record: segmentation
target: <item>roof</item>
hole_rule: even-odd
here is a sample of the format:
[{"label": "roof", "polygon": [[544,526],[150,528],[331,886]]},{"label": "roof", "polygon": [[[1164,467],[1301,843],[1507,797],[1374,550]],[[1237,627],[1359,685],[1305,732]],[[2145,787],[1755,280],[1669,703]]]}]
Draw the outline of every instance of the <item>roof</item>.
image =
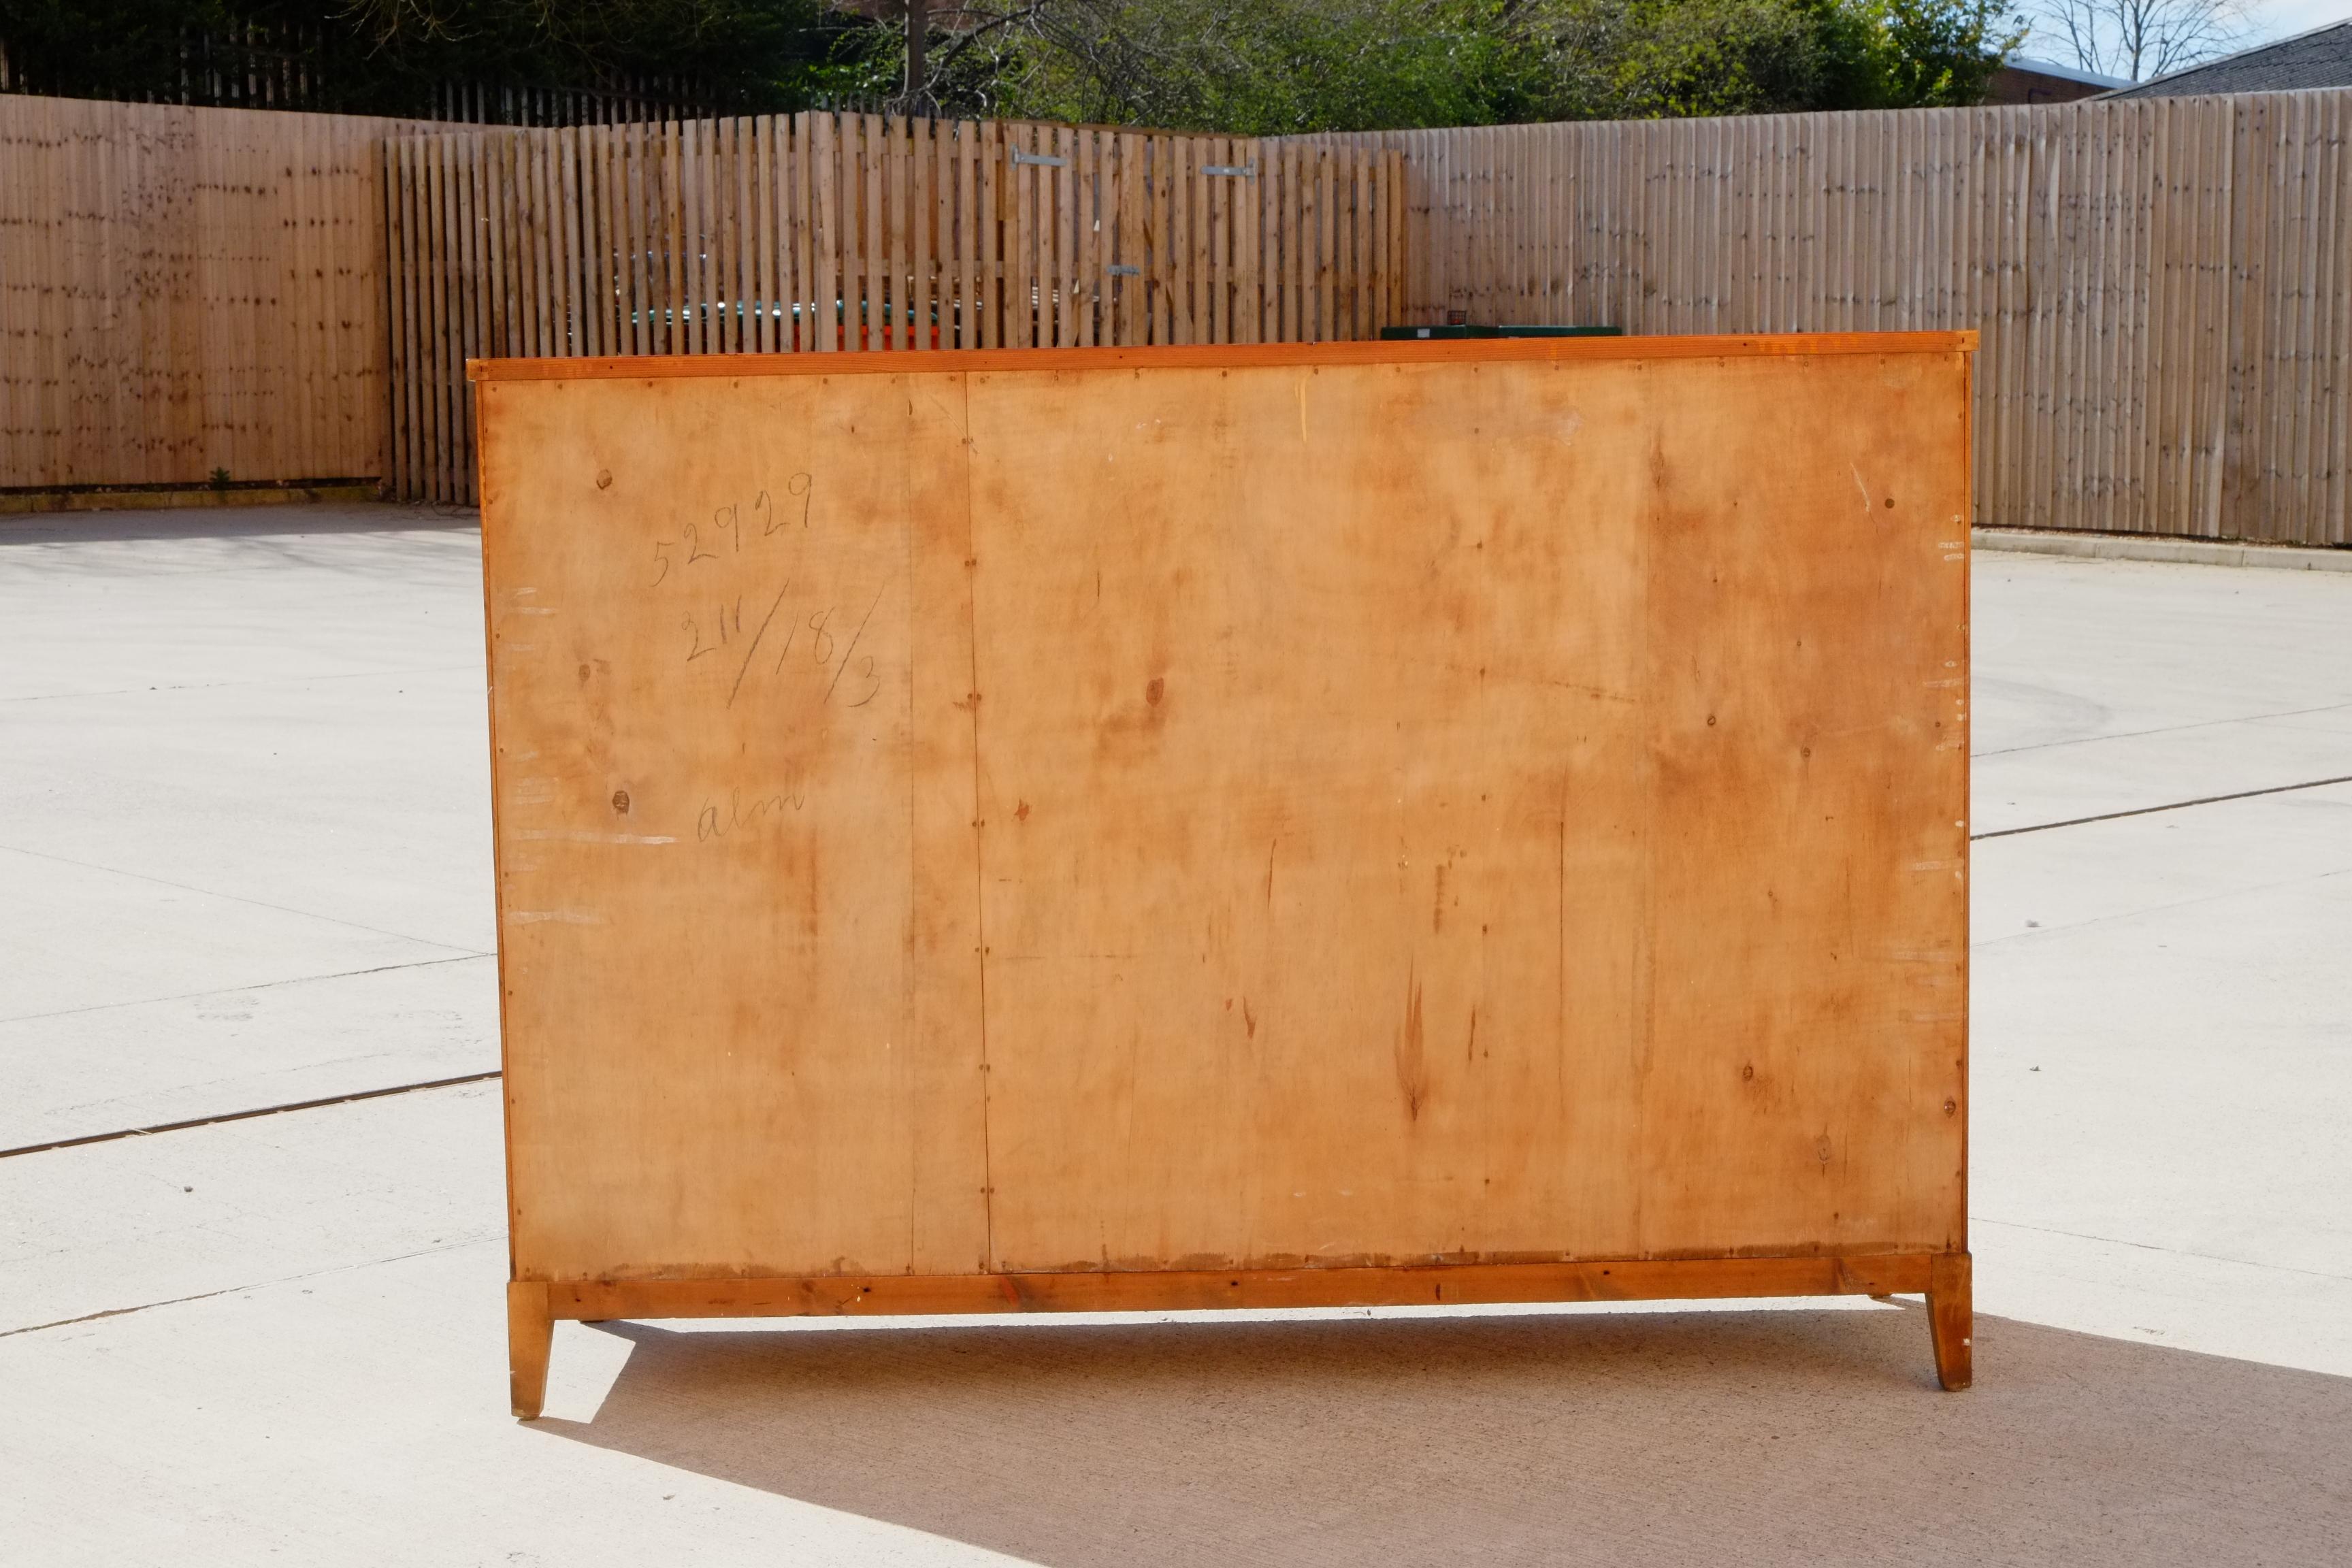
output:
[{"label": "roof", "polygon": [[2352,86],[2352,22],[2344,20],[2103,95],[2107,98],[2184,96]]},{"label": "roof", "polygon": [[2029,74],[2108,89],[2125,88],[2134,85],[2126,79],[2104,75],[2077,67],[2012,53],[2003,62],[2007,68]]}]

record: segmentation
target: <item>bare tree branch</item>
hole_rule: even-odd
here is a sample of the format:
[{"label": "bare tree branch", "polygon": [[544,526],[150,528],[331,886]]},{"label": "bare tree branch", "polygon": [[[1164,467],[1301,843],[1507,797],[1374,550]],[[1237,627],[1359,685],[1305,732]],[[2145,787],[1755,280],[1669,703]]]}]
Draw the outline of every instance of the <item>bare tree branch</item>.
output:
[{"label": "bare tree branch", "polygon": [[2030,0],[2026,12],[2034,23],[2028,47],[2047,38],[2051,52],[2085,70],[2142,82],[2228,53],[2244,40],[2249,29],[2243,0]]}]

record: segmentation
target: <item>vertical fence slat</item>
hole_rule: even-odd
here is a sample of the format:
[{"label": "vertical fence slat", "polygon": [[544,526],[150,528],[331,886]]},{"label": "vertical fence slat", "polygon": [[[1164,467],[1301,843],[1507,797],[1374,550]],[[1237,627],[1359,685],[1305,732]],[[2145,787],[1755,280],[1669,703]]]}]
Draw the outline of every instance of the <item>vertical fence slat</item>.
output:
[{"label": "vertical fence slat", "polygon": [[910,154],[906,151],[907,123],[903,116],[889,116],[884,123],[884,143],[878,162],[882,164],[881,186],[886,209],[883,226],[884,275],[874,289],[874,308],[883,312],[875,347],[902,351],[911,345],[911,324],[907,295],[910,281],[910,238],[908,221]]},{"label": "vertical fence slat", "polygon": [[972,127],[947,121],[936,128],[939,168],[936,199],[940,215],[940,288],[938,306],[942,348],[971,348],[977,345],[976,260],[978,240],[974,213],[975,193],[971,159]]},{"label": "vertical fence slat", "polygon": [[940,252],[937,238],[937,149],[935,122],[920,120],[909,122],[909,220],[912,241],[910,273],[913,346],[919,351],[943,345],[936,336],[935,273]]},{"label": "vertical fence slat", "polygon": [[793,117],[791,129],[789,210],[793,233],[792,347],[798,351],[814,350],[818,343],[815,308],[819,266],[816,250],[817,210],[814,116],[804,113]]},{"label": "vertical fence slat", "polygon": [[[1318,341],[1335,341],[1341,336],[1337,324],[1337,226],[1336,216],[1338,154],[1326,151],[1318,154],[1316,176],[1317,227],[1316,238],[1317,333]],[[1486,286],[1491,295],[1491,284]]]},{"label": "vertical fence slat", "polygon": [[1036,326],[1034,252],[1039,166],[1028,161],[1035,156],[1035,130],[1025,126],[1008,126],[1007,172],[1012,199],[1008,212],[1007,271],[1008,347],[1020,348],[1036,346]]},{"label": "vertical fence slat", "polygon": [[1299,168],[1306,150],[1287,143],[1277,143],[1274,159],[1279,173],[1276,197],[1279,228],[1279,261],[1276,287],[1277,297],[1277,337],[1284,342],[1305,342],[1301,313],[1300,216]]},{"label": "vertical fence slat", "polygon": [[414,293],[417,260],[409,215],[415,142],[401,138],[385,142],[385,201],[388,216],[387,248],[390,268],[387,294],[391,330],[390,355],[391,461],[390,475],[394,498],[404,500],[420,500],[415,451],[414,349]]},{"label": "vertical fence slat", "polygon": [[1147,323],[1148,342],[1161,344],[1172,342],[1173,271],[1171,259],[1172,240],[1172,211],[1168,196],[1171,176],[1171,138],[1154,135],[1144,138],[1144,229]]},{"label": "vertical fence slat", "polygon": [[488,353],[484,281],[487,269],[487,192],[482,145],[477,137],[461,141],[462,176],[459,189],[461,234],[458,250],[458,340],[456,355],[460,483],[459,498],[469,504],[478,499],[473,407],[474,389],[465,372],[467,360]]},{"label": "vertical fence slat", "polygon": [[622,252],[617,279],[623,290],[625,328],[625,339],[633,353],[642,355],[653,353],[652,326],[648,310],[645,215],[646,198],[645,167],[646,131],[642,125],[623,125],[616,139],[619,168],[615,235]]},{"label": "vertical fence slat", "polygon": [[980,300],[978,346],[990,350],[1004,344],[1004,308],[1005,191],[1002,184],[1003,132],[995,122],[980,123],[971,156],[976,197],[972,223],[978,274],[976,291]]},{"label": "vertical fence slat", "polygon": [[447,351],[448,258],[450,247],[445,199],[447,188],[446,160],[452,138],[444,135],[428,140],[425,195],[427,216],[427,279],[430,368],[431,432],[433,457],[429,499],[445,503],[454,500],[453,467],[454,446],[448,395],[450,374]]},{"label": "vertical fence slat", "polygon": [[856,273],[863,286],[864,312],[857,347],[883,347],[887,345],[887,320],[875,321],[872,314],[883,305],[887,250],[883,231],[885,213],[884,184],[887,145],[883,117],[877,115],[860,116],[860,166],[863,176],[863,216],[861,265]]},{"label": "vertical fence slat", "polygon": [[563,266],[561,278],[558,334],[554,353],[576,356],[590,352],[585,345],[586,324],[583,319],[587,296],[583,278],[587,250],[582,223],[583,212],[579,133],[574,128],[565,127],[553,135],[553,150],[558,156],[556,219],[559,226]]},{"label": "vertical fence slat", "polygon": [[942,345],[966,350],[977,347],[978,317],[977,290],[979,234],[974,205],[976,200],[972,164],[973,127],[948,122],[940,126],[941,244],[951,258],[952,277],[948,297],[952,299],[952,339],[946,337],[949,305],[942,301]]},{"label": "vertical fence slat", "polygon": [[809,117],[810,142],[808,165],[813,180],[811,252],[814,266],[810,300],[814,349],[831,353],[841,347],[835,303],[841,285],[839,268],[841,214],[836,138],[839,123],[835,116],[819,113]]}]

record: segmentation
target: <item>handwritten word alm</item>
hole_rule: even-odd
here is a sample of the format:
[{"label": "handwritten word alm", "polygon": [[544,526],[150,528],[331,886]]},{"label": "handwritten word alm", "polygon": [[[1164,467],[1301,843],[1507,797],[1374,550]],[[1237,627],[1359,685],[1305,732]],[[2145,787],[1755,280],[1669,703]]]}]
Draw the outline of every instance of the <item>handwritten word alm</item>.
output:
[{"label": "handwritten word alm", "polygon": [[757,826],[764,818],[780,817],[788,810],[796,812],[805,807],[805,785],[795,785],[789,789],[755,796],[746,803],[740,790],[730,790],[724,806],[715,801],[706,802],[697,818],[697,842],[705,842],[723,838],[736,832]]}]

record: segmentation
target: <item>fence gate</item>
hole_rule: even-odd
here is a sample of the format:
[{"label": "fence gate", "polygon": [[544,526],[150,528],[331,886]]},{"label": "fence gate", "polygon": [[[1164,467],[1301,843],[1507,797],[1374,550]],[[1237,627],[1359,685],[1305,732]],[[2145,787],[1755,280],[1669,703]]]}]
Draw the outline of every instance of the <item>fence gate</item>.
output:
[{"label": "fence gate", "polygon": [[467,503],[476,499],[467,358],[1323,341],[1370,337],[1402,316],[1403,183],[1401,153],[1030,123],[941,121],[867,115],[806,115],[413,136],[385,143],[392,338],[392,486],[402,499]]}]

